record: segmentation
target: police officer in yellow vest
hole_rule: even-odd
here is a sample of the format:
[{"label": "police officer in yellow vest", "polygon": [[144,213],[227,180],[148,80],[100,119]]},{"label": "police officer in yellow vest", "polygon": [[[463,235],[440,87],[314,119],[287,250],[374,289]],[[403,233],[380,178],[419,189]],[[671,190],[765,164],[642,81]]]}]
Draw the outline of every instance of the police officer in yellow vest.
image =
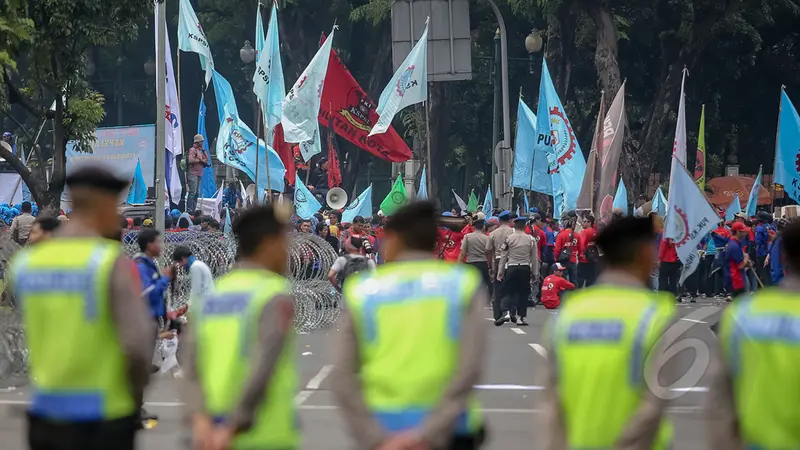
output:
[{"label": "police officer in yellow vest", "polygon": [[291,284],[284,276],[287,257],[287,224],[289,212],[269,206],[251,208],[242,213],[232,225],[239,247],[240,264],[229,273],[217,280],[215,293],[200,299],[193,311],[191,324],[184,345],[186,379],[184,395],[187,406],[187,418],[193,425],[194,448],[206,450],[238,449],[255,450],[292,450],[300,448],[300,437],[293,399],[297,391],[298,377],[295,359],[293,332],[293,299],[289,293]]},{"label": "police officer in yellow vest", "polygon": [[795,221],[781,232],[783,260],[786,276],[779,286],[758,290],[749,297],[739,297],[724,312],[719,324],[719,335],[722,352],[716,354],[709,368],[709,390],[708,407],[711,448],[715,450],[774,449],[800,449],[800,332],[800,222]]},{"label": "police officer in yellow vest", "polygon": [[130,184],[102,169],[87,166],[69,175],[65,181],[72,200],[72,217],[51,239],[20,251],[14,258],[7,278],[23,316],[29,353],[29,370],[32,387],[31,404],[28,413],[28,441],[31,449],[134,450],[134,434],[139,427],[139,408],[150,371],[156,330],[151,326],[145,304],[141,299],[135,265],[125,257],[120,242],[111,240],[118,235],[120,222],[117,210],[120,194]]},{"label": "police officer in yellow vest", "polygon": [[348,278],[343,289],[345,307],[336,344],[337,354],[332,377],[333,389],[358,449],[369,450],[466,450],[478,448],[483,440],[484,424],[480,407],[471,390],[480,377],[485,345],[485,330],[482,310],[488,299],[479,272],[469,265],[448,263],[433,258],[437,235],[436,210],[430,202],[416,202],[401,209],[388,218],[381,249],[387,262],[375,271]]},{"label": "police officer in yellow vest", "polygon": [[654,252],[655,233],[651,219],[627,217],[613,221],[598,235],[597,242],[604,256],[606,268],[595,286],[577,291],[569,296],[545,332],[548,353],[543,408],[542,432],[546,450],[584,449],[665,450],[671,445],[671,427],[663,416],[665,396],[656,383],[646,381],[662,363],[663,333],[672,322],[675,311],[674,300],[660,296],[647,288]]}]

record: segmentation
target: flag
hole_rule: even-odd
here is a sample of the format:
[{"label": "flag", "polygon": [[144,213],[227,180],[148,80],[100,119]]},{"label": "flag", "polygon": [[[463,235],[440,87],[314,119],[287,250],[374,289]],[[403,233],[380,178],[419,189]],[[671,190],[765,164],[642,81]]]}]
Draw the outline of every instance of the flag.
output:
[{"label": "flag", "polygon": [[318,121],[326,126],[333,120],[336,133],[346,139],[354,145],[384,160],[395,162],[401,162],[409,160],[412,155],[412,151],[392,126],[386,132],[378,135],[368,136],[369,131],[378,119],[377,106],[356,81],[333,49],[331,49],[329,64],[324,86],[320,111]]},{"label": "flag", "polygon": [[800,117],[784,89],[782,95],[781,108],[779,118],[777,143],[776,148],[776,183],[782,184],[787,196],[800,203],[800,156]]},{"label": "flag", "polygon": [[[278,23],[278,10],[276,2],[271,13],[266,39],[264,37],[260,11],[257,18],[257,56],[255,73],[253,77],[253,90],[260,103],[267,130],[273,130],[280,123],[283,112],[283,101],[286,95],[285,84],[281,59]],[[258,31],[263,41],[261,49],[258,47]]]},{"label": "flag", "polygon": [[197,53],[200,59],[200,63],[205,72],[205,82],[207,88],[211,80],[214,64],[209,45],[201,25],[195,13],[190,0],[180,0],[180,5],[178,27],[178,49],[184,51]]},{"label": "flag", "polygon": [[472,212],[476,212],[479,204],[478,199],[475,194],[473,189],[471,191],[468,200],[467,207],[467,211]]},{"label": "flag", "polygon": [[328,171],[327,175],[328,179],[328,185],[330,188],[342,186],[342,177],[338,153],[338,147],[332,122],[331,120],[330,126],[326,131],[327,136],[328,156]]},{"label": "flag", "polygon": [[[200,198],[212,198],[218,190],[216,183],[213,165],[204,166],[200,189]],[[204,140],[202,145],[209,156],[209,161],[211,161],[206,130],[206,107],[203,93],[201,97],[198,116],[198,128],[197,133],[203,136]]]},{"label": "flag", "polygon": [[294,155],[294,145],[285,141],[283,135],[283,128],[281,124],[278,124],[274,129],[272,145],[274,149],[278,154],[286,170],[285,177],[289,184],[289,185],[294,186],[296,169]]},{"label": "flag", "polygon": [[762,175],[763,167],[760,166],[758,174],[754,184],[751,189],[749,196],[748,201],[746,208],[746,213],[748,217],[753,217],[756,215],[758,200],[758,195],[761,187],[762,181]]},{"label": "flag", "polygon": [[323,207],[308,189],[301,178],[296,175],[296,184],[294,196],[294,201],[295,211],[298,216],[304,219],[309,219]]},{"label": "flag", "polygon": [[619,209],[623,211],[624,215],[628,216],[628,206],[627,191],[623,180],[620,179],[615,197],[614,198],[612,208],[615,209]]},{"label": "flag", "polygon": [[[217,72],[213,71],[214,86],[220,123],[220,128],[216,146],[216,158],[225,164],[245,172],[258,186],[257,192],[268,190],[284,192],[284,183],[285,167],[278,154],[261,140],[256,138],[252,131],[241,119],[238,115],[238,111],[231,87],[227,80]],[[260,167],[267,159],[269,154],[268,162],[269,172],[269,185],[265,175],[260,173],[257,181],[255,168],[257,160]]]},{"label": "flag", "polygon": [[320,135],[319,128],[319,124],[317,124],[313,135],[313,139],[299,143],[300,154],[304,162],[308,162],[314,156],[322,152]]},{"label": "flag", "polygon": [[684,67],[682,78],[677,122],[673,147],[673,154],[685,168],[686,163],[686,131],[685,108],[685,98],[684,89],[685,79],[688,72]]},{"label": "flag", "polygon": [[467,210],[467,205],[461,197],[453,190],[452,191],[453,195],[454,195],[459,208],[461,211],[461,215],[465,215]]},{"label": "flag", "polygon": [[377,111],[380,118],[370,131],[369,136],[383,133],[388,130],[396,113],[405,107],[425,101],[427,97],[427,50],[428,20],[426,20],[426,26],[419,40],[395,73],[382,93],[379,99]]},{"label": "flag", "polygon": [[491,189],[491,184],[487,188],[486,196],[483,205],[483,211],[487,217],[491,217],[493,210],[493,197]]},{"label": "flag", "polygon": [[667,202],[662,190],[660,186],[659,186],[651,202],[652,207],[651,208],[652,211],[656,211],[660,217],[665,217],[667,210]]},{"label": "flag", "polygon": [[257,61],[264,47],[265,42],[265,38],[262,18],[261,7],[260,1],[257,6],[257,10],[255,32],[255,56]]},{"label": "flag", "polygon": [[223,231],[225,235],[229,235],[232,234],[232,227],[230,217],[230,211],[227,206],[226,208],[225,206],[225,218],[224,222]]},{"label": "flag", "polygon": [[704,115],[705,107],[703,104],[701,111],[701,115],[697,146],[695,167],[694,172],[694,180],[701,190],[705,190],[706,159],[705,136],[705,120]]},{"label": "flag", "polygon": [[547,153],[536,147],[537,130],[536,130],[537,118],[520,97],[518,108],[516,137],[511,186],[526,190],[531,190],[553,196],[553,187]]},{"label": "flag", "polygon": [[422,172],[420,179],[419,188],[416,197],[419,200],[428,200],[427,187],[427,180],[426,167],[423,167]]},{"label": "flag", "polygon": [[726,209],[725,216],[726,221],[731,221],[734,219],[735,215],[742,212],[741,207],[740,200],[738,194],[736,194],[733,200]]},{"label": "flag", "polygon": [[224,193],[223,194],[224,189],[220,188],[211,196],[198,198],[197,203],[197,207],[206,215],[210,216],[214,219],[220,221],[220,209]]},{"label": "flag", "polygon": [[527,192],[524,192],[523,190],[523,194],[524,210],[525,208],[524,214],[527,215],[530,213],[530,209]]},{"label": "flag", "polygon": [[518,218],[520,215],[520,207],[521,206],[517,205],[515,213],[515,214]]},{"label": "flag", "polygon": [[372,184],[353,200],[342,213],[342,223],[351,223],[356,216],[360,216],[364,218],[372,217]]},{"label": "flag", "polygon": [[315,136],[315,131],[318,127],[318,117],[320,109],[321,98],[327,71],[331,49],[336,27],[332,31],[298,79],[287,95],[283,103],[283,113],[281,119],[285,141],[299,143],[312,140]]},{"label": "flag", "polygon": [[[176,162],[176,156],[183,153],[182,144],[182,123],[180,107],[177,94],[177,89],[168,34],[165,41],[165,61],[156,61],[156,64],[165,64],[166,68],[165,129],[165,147],[167,152],[165,158],[165,184],[169,198],[176,204],[180,202],[183,190],[180,181],[181,179]],[[155,8],[155,32],[157,37],[160,24],[158,16],[158,8]],[[156,90],[163,86],[157,82]],[[156,56],[160,53],[156,47]]]},{"label": "flag", "polygon": [[137,163],[132,182],[127,200],[127,204],[141,204],[145,203],[147,194],[147,187],[143,175],[140,162]]},{"label": "flag", "polygon": [[677,254],[684,267],[681,274],[680,283],[687,277],[692,274],[699,264],[699,255],[697,251],[697,246],[706,235],[717,226],[719,218],[713,207],[709,204],[704,194],[695,183],[692,176],[677,158],[673,158],[671,172],[674,177],[673,187],[670,191],[669,210],[665,223],[664,236],[674,241]]},{"label": "flag", "polygon": [[250,198],[246,191],[246,189],[244,185],[241,180],[239,180],[240,188],[240,195],[242,199],[242,206],[246,207],[251,205],[250,204]]},{"label": "flag", "polygon": [[389,216],[404,206],[407,201],[407,194],[402,180],[402,176],[399,174],[391,190],[384,200],[380,203],[380,208],[386,216]]},{"label": "flag", "polygon": [[600,108],[596,121],[590,149],[586,162],[587,166],[581,188],[577,203],[577,209],[582,210],[593,210],[595,200],[600,183],[602,165],[598,160],[598,153],[602,154],[602,141],[604,114],[605,107],[604,100],[605,96],[603,91],[601,91]]},{"label": "flag", "polygon": [[[550,164],[555,166],[556,172],[551,167],[551,174],[558,173],[559,182],[563,193],[563,210],[575,210],[586,168],[586,162],[567,115],[557,94],[549,73],[546,62],[543,57],[542,74],[540,85],[537,128],[537,137],[535,149],[551,154]],[[554,183],[553,191],[555,196],[559,192]]]},{"label": "flag", "polygon": [[605,115],[603,122],[602,135],[597,145],[597,163],[600,167],[599,186],[594,201],[594,209],[601,224],[610,220],[613,201],[612,195],[615,191],[619,177],[619,164],[627,121],[625,109],[625,83],[623,83]]}]

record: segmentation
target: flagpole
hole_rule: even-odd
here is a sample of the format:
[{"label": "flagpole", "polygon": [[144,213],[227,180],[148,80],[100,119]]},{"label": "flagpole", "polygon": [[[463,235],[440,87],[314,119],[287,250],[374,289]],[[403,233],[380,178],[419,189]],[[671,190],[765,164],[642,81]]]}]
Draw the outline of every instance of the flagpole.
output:
[{"label": "flagpole", "polygon": [[[256,117],[256,146],[255,169],[255,180],[256,188],[254,191],[256,194],[256,202],[260,202],[261,192],[258,192],[260,188],[258,183],[259,173],[259,159],[258,140],[260,139],[261,127],[261,123],[262,119],[260,102],[256,101],[258,111]],[[265,143],[266,146],[266,140]]]},{"label": "flagpole", "polygon": [[[177,78],[176,83],[177,91],[178,109],[180,112],[181,96],[181,51],[178,47],[177,54]],[[184,210],[186,210],[188,203],[188,198],[189,194],[188,189],[188,153],[185,160],[184,183],[187,192],[184,195],[186,201],[184,205]],[[184,152],[184,139],[182,127],[182,120],[179,121],[181,144],[181,152]],[[198,192],[199,192],[202,179],[202,175],[200,180],[198,180]],[[174,157],[171,164],[175,164]],[[181,201],[178,198],[178,203]],[[171,50],[170,52],[170,58],[171,56]]]},{"label": "flagpole", "polygon": [[773,216],[775,211],[775,194],[777,187],[777,183],[775,182],[775,178],[778,170],[777,165],[777,158],[779,150],[780,126],[782,109],[782,105],[783,95],[785,89],[785,85],[781,85],[781,93],[779,103],[779,110],[777,123],[776,136],[775,153],[773,161],[773,174],[771,194],[771,205]]},{"label": "flagpole", "polygon": [[166,87],[166,53],[165,49],[166,41],[166,9],[164,1],[159,1],[156,6],[157,17],[156,56],[156,93],[157,98],[156,125],[155,178],[154,182],[156,195],[155,214],[154,213],[155,229],[163,235],[165,227],[165,216],[164,212],[166,199],[165,170],[166,145],[165,136]]},{"label": "flagpole", "polygon": [[[429,112],[429,105],[426,99],[423,103],[425,110],[426,139],[426,142],[427,147],[426,156],[428,170],[427,177],[427,184],[429,199],[432,192],[432,185],[431,156],[431,140],[430,135]],[[428,87],[430,88],[430,82]]]},{"label": "flagpole", "polygon": [[270,203],[272,202],[271,184],[271,174],[269,168],[269,146],[267,140],[268,133],[268,129],[266,121],[266,117],[259,111],[260,118],[263,122],[264,133],[265,149],[265,168],[267,175],[267,185],[268,183],[267,192],[267,202]]}]

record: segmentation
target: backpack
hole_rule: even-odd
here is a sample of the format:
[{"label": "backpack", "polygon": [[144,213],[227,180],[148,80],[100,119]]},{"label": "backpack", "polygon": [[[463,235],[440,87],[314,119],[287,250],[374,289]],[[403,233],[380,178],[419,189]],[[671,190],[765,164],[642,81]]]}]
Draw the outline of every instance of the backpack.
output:
[{"label": "backpack", "polygon": [[[558,255],[557,262],[563,264],[561,265],[566,265],[570,263],[571,258],[572,254],[572,245],[567,248],[566,244],[561,250]],[[571,245],[573,243],[574,237],[574,231],[571,231],[569,240]]]},{"label": "backpack", "polygon": [[344,255],[346,262],[344,268],[336,275],[341,286],[350,275],[364,271],[368,271],[370,267],[368,258],[361,256]]}]

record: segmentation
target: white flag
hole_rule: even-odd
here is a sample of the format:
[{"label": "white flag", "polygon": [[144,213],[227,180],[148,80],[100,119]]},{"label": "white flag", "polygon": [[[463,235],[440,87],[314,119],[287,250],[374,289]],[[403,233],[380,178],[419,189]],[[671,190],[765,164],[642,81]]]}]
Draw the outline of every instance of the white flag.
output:
[{"label": "white flag", "polygon": [[686,130],[685,107],[685,100],[684,87],[687,71],[684,67],[682,79],[677,121],[673,147],[673,154],[685,168],[686,165],[687,154],[686,149]]},{"label": "white flag", "polygon": [[328,67],[329,58],[336,27],[332,31],[287,95],[283,103],[283,114],[281,120],[283,126],[285,142],[298,143],[313,140],[318,126],[318,117],[324,83]]},{"label": "white flag", "polygon": [[380,96],[377,111],[379,119],[370,132],[369,136],[386,132],[390,127],[396,113],[407,106],[422,102],[427,99],[427,50],[428,20],[421,37],[396,72]]},{"label": "white flag", "polygon": [[209,86],[212,75],[214,64],[209,45],[200,23],[191,4],[190,0],[180,0],[179,18],[178,25],[178,44],[179,50],[190,52],[196,52],[199,56],[201,65],[205,71],[205,78],[206,88]]},{"label": "white flag", "polygon": [[[182,154],[182,125],[180,107],[178,97],[168,34],[165,41],[165,61],[156,61],[156,64],[165,64],[166,68],[165,125],[165,145],[167,153],[169,171],[165,176],[165,184],[168,188],[169,197],[173,202],[178,203],[182,197],[182,187],[175,157]],[[160,23],[158,16],[158,8],[154,8],[156,16],[155,22],[156,46],[158,41],[157,36]],[[156,82],[156,88],[160,89],[161,83]],[[156,50],[156,56],[160,53]]]},{"label": "white flag", "polygon": [[300,152],[304,162],[308,162],[313,156],[322,152],[321,141],[320,137],[319,126],[316,128],[315,137],[311,140],[300,143],[299,146]]},{"label": "white flag", "polygon": [[467,210],[467,206],[463,199],[453,190],[452,191],[453,195],[454,194],[456,201],[458,205],[461,210],[461,214],[464,215]]},{"label": "white flag", "polygon": [[719,221],[719,217],[691,176],[677,158],[673,158],[668,206],[669,210],[667,215],[664,232],[664,237],[674,241],[678,256],[684,266],[681,276],[681,282],[695,270],[699,263],[698,244],[708,233],[714,229]]}]

